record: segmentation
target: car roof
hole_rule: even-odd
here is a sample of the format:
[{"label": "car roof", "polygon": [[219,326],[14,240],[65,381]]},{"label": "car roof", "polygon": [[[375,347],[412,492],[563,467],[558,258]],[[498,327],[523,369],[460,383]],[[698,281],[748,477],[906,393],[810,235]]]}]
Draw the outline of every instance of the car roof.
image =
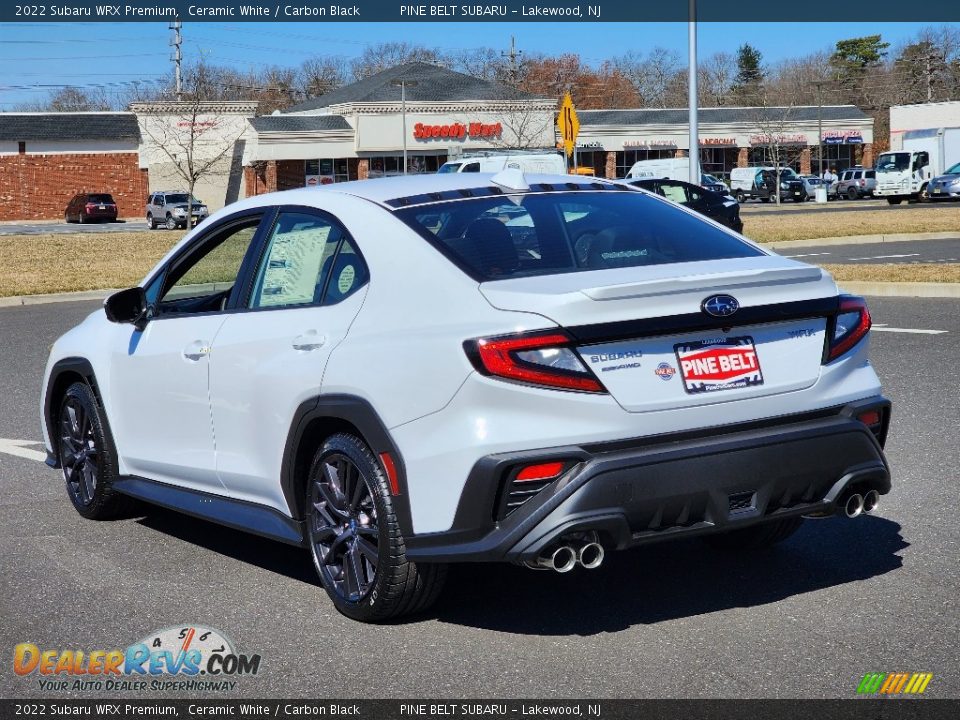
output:
[{"label": "car roof", "polygon": [[[285,192],[290,202],[310,202],[310,197],[317,193],[338,193],[365,199],[392,209],[390,202],[399,198],[407,198],[445,192],[489,188],[496,173],[432,173],[353,181],[293,190]],[[611,181],[601,178],[569,175],[523,174],[528,185],[542,184],[571,185],[582,190],[598,184],[613,185]]]}]

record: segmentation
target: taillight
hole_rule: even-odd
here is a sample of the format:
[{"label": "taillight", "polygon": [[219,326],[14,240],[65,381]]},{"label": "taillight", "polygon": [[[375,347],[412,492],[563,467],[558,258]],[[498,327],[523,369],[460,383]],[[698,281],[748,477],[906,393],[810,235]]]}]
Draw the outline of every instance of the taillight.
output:
[{"label": "taillight", "polygon": [[582,362],[574,350],[572,339],[562,331],[540,331],[466,341],[463,346],[471,361],[479,372],[486,375],[545,387],[586,392],[605,393],[605,388]]},{"label": "taillight", "polygon": [[859,185],[862,187],[866,185],[865,180],[861,179],[859,182]]},{"label": "taillight", "polygon": [[865,301],[862,297],[848,296],[841,296],[838,313],[833,323],[832,335],[828,340],[826,361],[830,362],[850,350],[867,334],[871,327],[871,318]]}]

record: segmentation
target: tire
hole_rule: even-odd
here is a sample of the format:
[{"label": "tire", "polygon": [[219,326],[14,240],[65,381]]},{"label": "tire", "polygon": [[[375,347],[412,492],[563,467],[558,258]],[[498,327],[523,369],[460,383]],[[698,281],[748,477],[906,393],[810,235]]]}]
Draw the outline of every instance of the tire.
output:
[{"label": "tire", "polygon": [[71,224],[71,222],[69,214],[65,213],[64,218],[65,225],[66,224]]},{"label": "tire", "polygon": [[900,205],[903,199],[899,198],[887,198],[887,201],[889,205]]},{"label": "tire", "polygon": [[78,215],[78,224],[85,224],[87,221],[83,212],[81,211]]},{"label": "tire", "polygon": [[147,213],[146,220],[148,225],[148,229],[153,230],[157,229],[157,224],[154,218],[151,213]]},{"label": "tire", "polygon": [[917,198],[917,202],[922,203],[931,202],[930,197],[928,193],[928,185],[924,184],[921,188]]},{"label": "tire", "polygon": [[178,224],[176,220],[172,216],[168,214],[166,217],[165,228],[168,230],[173,230],[177,229]]},{"label": "tire", "polygon": [[791,517],[768,522],[737,530],[709,535],[704,538],[711,546],[726,550],[749,550],[767,547],[783,541],[795,533],[803,523],[803,517]]},{"label": "tire", "polygon": [[136,506],[136,501],[113,490],[112,483],[117,478],[115,453],[111,436],[103,421],[102,411],[92,389],[86,383],[76,382],[68,388],[60,405],[56,427],[59,440],[58,452],[68,496],[79,514],[87,519],[104,520],[127,514]]},{"label": "tire", "polygon": [[856,188],[850,187],[847,191],[847,199],[853,201],[859,199],[859,193]]},{"label": "tire", "polygon": [[338,433],[327,439],[317,452],[312,462],[305,491],[309,545],[315,568],[325,589],[339,612],[360,622],[375,623],[423,611],[436,601],[446,577],[446,565],[418,564],[406,560],[404,542],[396,516],[386,477],[379,463],[363,440],[352,434]]},{"label": "tire", "polygon": [[735,198],[739,204],[744,204],[746,200],[746,198],[742,191],[737,191]]}]

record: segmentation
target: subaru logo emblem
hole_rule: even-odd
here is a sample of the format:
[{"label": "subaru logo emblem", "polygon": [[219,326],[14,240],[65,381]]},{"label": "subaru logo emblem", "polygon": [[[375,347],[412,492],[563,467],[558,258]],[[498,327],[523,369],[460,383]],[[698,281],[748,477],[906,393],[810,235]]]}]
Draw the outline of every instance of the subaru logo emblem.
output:
[{"label": "subaru logo emblem", "polygon": [[733,296],[720,294],[708,297],[702,303],[701,308],[705,313],[714,317],[729,317],[739,310],[739,302]]}]

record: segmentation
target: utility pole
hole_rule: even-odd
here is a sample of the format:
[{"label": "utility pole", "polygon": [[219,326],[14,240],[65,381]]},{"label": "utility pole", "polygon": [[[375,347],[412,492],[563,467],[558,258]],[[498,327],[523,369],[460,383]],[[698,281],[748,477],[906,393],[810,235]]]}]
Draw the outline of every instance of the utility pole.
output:
[{"label": "utility pole", "polygon": [[689,48],[689,67],[688,71],[689,79],[689,154],[689,183],[700,186],[701,180],[699,169],[698,97],[697,86],[697,40],[696,15],[696,0],[689,0],[689,20],[688,24]]},{"label": "utility pole", "polygon": [[173,33],[170,43],[174,48],[172,58],[174,64],[176,100],[182,101],[182,85],[181,72],[182,54],[181,50],[182,42],[182,37],[181,32],[182,24],[180,20],[170,21],[169,28]]},{"label": "utility pole", "polygon": [[509,68],[508,72],[510,80],[510,85],[515,88],[519,85],[519,65],[518,61],[523,52],[516,49],[515,41],[515,37],[511,36],[510,48],[509,52],[501,51],[501,57],[508,58]]},{"label": "utility pole", "polygon": [[817,89],[818,105],[818,153],[819,175],[822,179],[823,175],[823,143],[822,120],[822,106],[823,108],[822,93],[823,81],[816,81],[812,83]]}]

